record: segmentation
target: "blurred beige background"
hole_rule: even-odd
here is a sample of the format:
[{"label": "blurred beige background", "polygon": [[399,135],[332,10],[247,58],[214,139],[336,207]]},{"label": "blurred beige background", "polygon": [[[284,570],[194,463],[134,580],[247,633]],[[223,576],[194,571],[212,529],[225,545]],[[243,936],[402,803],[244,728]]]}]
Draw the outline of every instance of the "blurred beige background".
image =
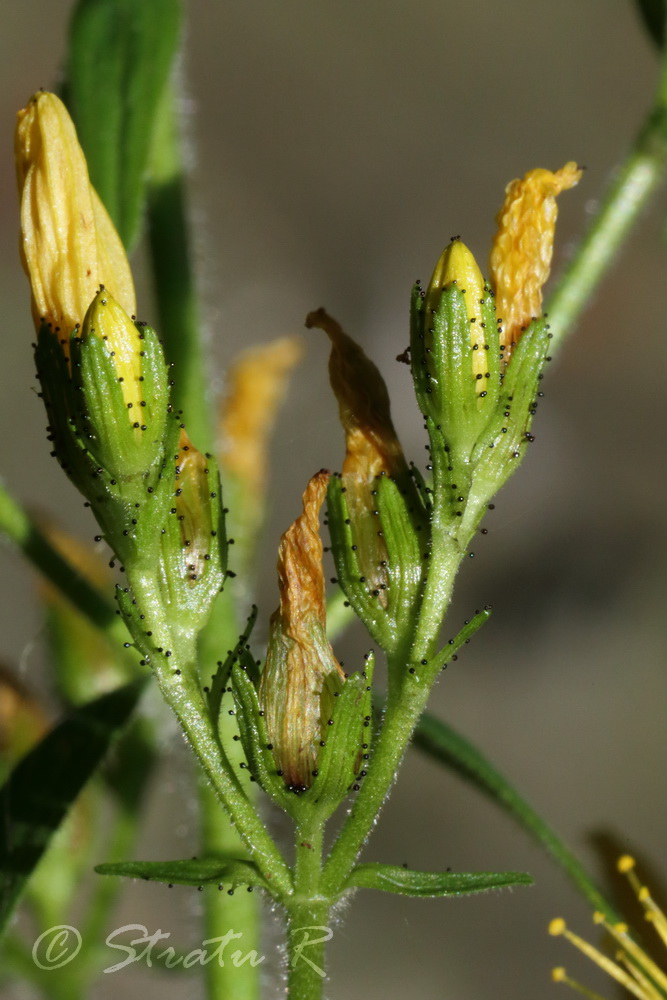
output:
[{"label": "blurred beige background", "polygon": [[[658,63],[628,0],[509,0],[414,0],[409,4],[376,0],[260,0],[220,3],[191,0],[183,67],[192,169],[191,198],[211,357],[219,389],[226,364],[240,346],[300,330],[306,311],[324,304],[373,355],[389,384],[406,452],[419,461],[424,443],[406,369],[393,360],[406,345],[408,294],[415,277],[426,278],[448,237],[459,233],[484,263],[505,183],[535,165],[557,168],[572,158],[588,167],[579,189],[562,196],[555,269],[564,262],[650,101]],[[537,440],[521,471],[503,491],[460,581],[451,628],[484,602],[494,604],[495,615],[434,691],[431,706],[481,746],[598,871],[602,870],[590,838],[602,829],[612,831],[624,848],[643,852],[665,879],[664,724],[667,689],[665,384],[667,337],[662,309],[665,281],[664,196],[653,204],[545,383],[546,397],[533,427]],[[526,869],[536,876],[535,888],[476,899],[417,901],[359,894],[336,933],[332,954],[332,1000],[418,997],[422,1000],[531,1000],[566,995],[548,980],[551,966],[563,963],[610,998],[614,991],[545,932],[549,918],[560,913],[589,934],[589,911],[551,863],[502,815],[449,774],[411,752],[367,851],[369,858],[419,867],[463,870]],[[14,114],[34,89],[57,81],[71,4],[62,0],[4,1],[0,107],[1,285],[3,328],[0,470],[12,491],[90,537],[79,499],[48,455],[41,404],[35,397],[27,285],[17,259],[17,219],[11,151]],[[281,420],[273,455],[273,509],[267,531],[262,603],[265,614],[275,605],[274,555],[279,534],[295,515],[306,478],[321,466],[341,467],[341,436],[326,379],[326,347],[321,336],[308,334],[309,351]],[[196,850],[195,818],[182,742],[175,730],[164,735],[168,761],[151,804],[139,856],[187,856]],[[2,551],[0,657],[19,665],[27,677],[42,677],[43,649],[31,575],[15,555]],[[108,929],[130,921],[173,931],[183,942],[199,943],[196,891],[134,885]],[[200,997],[198,984],[142,968],[104,979],[94,997]],[[367,640],[357,631],[340,646],[348,665],[359,661]],[[139,310],[145,320],[155,318],[147,288]],[[268,932],[266,954],[275,951],[276,932]]]}]

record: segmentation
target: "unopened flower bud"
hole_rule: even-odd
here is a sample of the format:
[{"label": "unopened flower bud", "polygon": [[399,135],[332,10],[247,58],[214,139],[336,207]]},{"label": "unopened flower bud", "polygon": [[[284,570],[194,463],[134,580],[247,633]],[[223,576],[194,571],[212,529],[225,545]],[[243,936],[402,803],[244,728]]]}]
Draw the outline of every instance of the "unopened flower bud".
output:
[{"label": "unopened flower bud", "polygon": [[90,183],[85,158],[78,141],[74,125],[63,103],[52,93],[38,92],[18,115],[15,148],[21,219],[21,257],[31,283],[33,317],[37,329],[46,324],[66,340],[76,325],[80,324],[99,286],[103,283],[130,316],[136,312],[133,281],[124,248],[109,216]]},{"label": "unopened flower bud", "polygon": [[484,317],[481,306],[485,296],[485,283],[481,272],[473,255],[464,243],[456,238],[446,247],[437,263],[427,290],[425,305],[427,318],[435,313],[439,305],[442,291],[451,285],[455,285],[465,297],[465,303],[470,329],[470,343],[474,350],[472,357],[472,371],[477,383],[478,393],[485,388],[482,378],[475,378],[479,373],[482,377],[488,370],[487,356],[484,348],[485,340]]},{"label": "unopened flower bud", "polygon": [[147,473],[162,454],[168,409],[168,380],[162,349],[155,332],[147,326],[137,326],[106,289],[102,287],[95,296],[86,314],[79,337],[73,337],[71,344],[73,386],[82,392],[84,419],[74,416],[76,426],[89,451],[112,478],[127,480]]},{"label": "unopened flower bud", "polygon": [[506,348],[505,360],[529,323],[540,315],[542,310],[542,288],[549,276],[558,208],[556,198],[561,192],[576,186],[582,175],[582,170],[573,162],[569,162],[555,173],[545,169],[535,169],[527,172],[523,178],[512,181],[507,187],[505,201],[497,217],[498,227],[491,251],[490,262],[492,282],[496,298],[497,316],[502,325],[501,342]]},{"label": "unopened flower bud", "polygon": [[323,702],[334,698],[330,687],[343,684],[344,676],[326,636],[326,609],[322,554],[323,550],[319,530],[319,514],[327,489],[329,473],[321,471],[310,480],[303,496],[303,512],[282,536],[279,549],[278,567],[280,606],[271,618],[267,657],[259,688],[259,702],[265,714],[266,733],[274,748],[274,757],[287,785],[297,790],[308,788],[312,783],[323,726],[328,722],[323,715]]}]

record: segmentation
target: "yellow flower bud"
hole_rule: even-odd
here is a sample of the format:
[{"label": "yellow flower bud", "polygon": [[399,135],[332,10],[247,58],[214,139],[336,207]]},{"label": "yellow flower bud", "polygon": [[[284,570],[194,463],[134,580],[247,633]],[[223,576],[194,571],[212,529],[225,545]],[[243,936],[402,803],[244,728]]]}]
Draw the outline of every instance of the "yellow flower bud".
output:
[{"label": "yellow flower bud", "polygon": [[[428,315],[437,308],[441,292],[448,286],[454,283],[465,296],[466,309],[470,324],[470,343],[475,349],[472,363],[473,375],[485,375],[488,367],[484,345],[486,341],[480,302],[485,296],[485,285],[483,276],[471,251],[460,240],[455,239],[446,247],[437,263],[427,290],[425,306]],[[478,393],[484,389],[484,382],[477,380],[476,385]]]},{"label": "yellow flower bud", "polygon": [[278,561],[280,604],[271,619],[267,658],[260,682],[259,701],[264,711],[267,735],[274,747],[274,757],[287,785],[298,790],[312,785],[312,772],[316,765],[321,729],[328,720],[321,717],[322,691],[329,680],[344,681],[344,674],[326,637],[326,604],[322,557],[323,549],[319,531],[319,512],[326,494],[329,474],[322,470],[310,480],[303,496],[303,511],[281,538]]},{"label": "yellow flower bud", "polygon": [[90,183],[85,158],[78,141],[74,125],[63,103],[52,93],[38,92],[18,114],[15,142],[16,169],[20,202],[22,263],[31,282],[33,316],[36,327],[47,324],[66,337],[81,322],[100,285],[104,285],[129,315],[136,314],[134,285],[124,248],[109,216]]},{"label": "yellow flower bud", "polygon": [[[103,286],[96,294],[85,315],[81,336],[83,341],[93,336],[103,341],[113,361],[113,366],[116,371],[126,405],[137,413],[143,397],[143,391],[139,380],[142,374],[141,357],[142,346],[141,333],[126,312]],[[133,423],[137,418],[130,413],[128,417]]]},{"label": "yellow flower bud", "polygon": [[495,292],[497,316],[502,323],[501,343],[506,347],[505,360],[520,337],[523,330],[542,311],[542,288],[549,275],[557,214],[557,195],[577,184],[583,173],[574,162],[570,162],[555,173],[545,169],[532,169],[521,179],[514,180],[507,186],[505,201],[497,217],[498,229],[493,243],[490,260],[492,283]]}]

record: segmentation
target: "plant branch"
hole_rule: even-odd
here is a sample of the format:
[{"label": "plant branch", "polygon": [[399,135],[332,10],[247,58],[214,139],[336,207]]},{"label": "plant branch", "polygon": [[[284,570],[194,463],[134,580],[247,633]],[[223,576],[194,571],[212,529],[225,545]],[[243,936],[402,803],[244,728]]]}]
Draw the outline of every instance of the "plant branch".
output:
[{"label": "plant branch", "polygon": [[667,162],[667,64],[666,60],[656,101],[627,156],[620,166],[609,190],[605,196],[583,239],[547,303],[546,310],[553,335],[552,346],[554,351],[560,347],[590,301],[593,293],[610,267],[617,253],[640,214],[663,179]]},{"label": "plant branch", "polygon": [[0,533],[20,550],[26,558],[62,595],[112,642],[116,644],[125,643],[128,639],[127,629],[121,620],[116,616],[114,606],[70,563],[57,551],[29,513],[8,491],[0,482]]},{"label": "plant branch", "polygon": [[148,188],[148,223],[151,261],[156,293],[160,334],[163,340],[167,361],[174,364],[174,385],[172,391],[172,402],[176,410],[182,410],[189,435],[201,452],[213,452],[215,439],[208,390],[209,385],[201,339],[202,322],[199,313],[195,277],[191,262],[186,206],[185,178],[182,163],[174,89],[167,87],[158,113],[150,167],[150,180]]}]

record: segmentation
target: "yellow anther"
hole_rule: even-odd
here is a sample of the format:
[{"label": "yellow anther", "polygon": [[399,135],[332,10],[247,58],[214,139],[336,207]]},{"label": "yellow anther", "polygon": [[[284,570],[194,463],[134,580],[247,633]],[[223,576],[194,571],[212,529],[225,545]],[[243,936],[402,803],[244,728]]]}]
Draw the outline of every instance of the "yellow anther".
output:
[{"label": "yellow anther", "polygon": [[566,924],[563,918],[555,918],[550,922],[548,930],[549,934],[553,936],[557,936],[565,933],[566,929]]},{"label": "yellow anther", "polygon": [[620,873],[625,874],[635,867],[636,863],[634,858],[629,855],[623,855],[618,860],[617,865],[617,869]]},{"label": "yellow anther", "polygon": [[566,981],[567,977],[566,969],[563,967],[557,967],[551,970],[552,980],[555,982]]}]

